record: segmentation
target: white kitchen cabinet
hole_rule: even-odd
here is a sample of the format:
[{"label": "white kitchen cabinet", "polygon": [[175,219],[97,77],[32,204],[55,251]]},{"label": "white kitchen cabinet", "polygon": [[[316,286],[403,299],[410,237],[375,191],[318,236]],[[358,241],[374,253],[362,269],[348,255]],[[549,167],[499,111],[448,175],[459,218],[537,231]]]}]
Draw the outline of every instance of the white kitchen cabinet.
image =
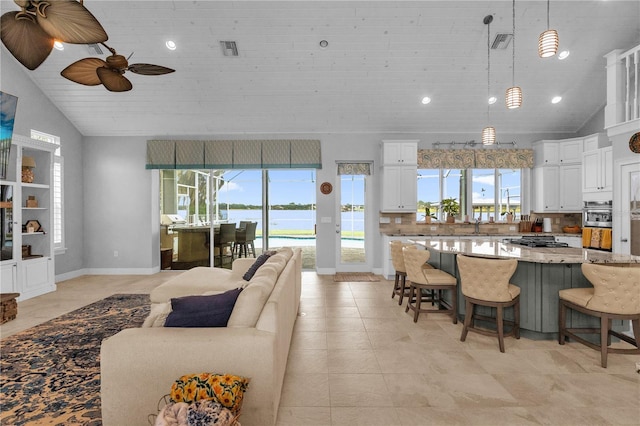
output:
[{"label": "white kitchen cabinet", "polygon": [[383,164],[381,176],[382,182],[382,191],[381,212],[417,212],[417,140],[403,141],[387,141],[382,142],[382,148]]},{"label": "white kitchen cabinet", "polygon": [[[3,187],[11,187],[13,192],[11,200],[11,217],[12,221],[11,242],[14,248],[10,256],[3,252],[3,259],[0,263],[2,284],[2,292],[11,287],[12,292],[20,293],[19,300],[23,300],[56,290],[55,279],[53,241],[53,196],[52,192],[53,172],[53,153],[56,147],[52,144],[17,135],[12,138],[10,161],[6,180],[0,181]],[[23,179],[22,163],[25,157],[32,159],[35,166],[28,169]]]},{"label": "white kitchen cabinet", "polygon": [[584,137],[584,152],[595,150],[601,148],[603,148],[607,146],[611,146],[611,142],[607,138],[606,134],[602,133],[597,133],[592,135]]},{"label": "white kitchen cabinet", "polygon": [[397,236],[383,235],[382,242],[382,246],[383,276],[387,279],[393,280],[395,276],[395,270],[392,263],[390,247],[389,243],[393,241],[400,241],[404,243],[408,243],[410,239],[414,239],[418,237],[412,236]]},{"label": "white kitchen cabinet", "polygon": [[583,142],[582,138],[552,141],[541,141],[534,143],[534,166],[570,164],[578,164],[582,162]]},{"label": "white kitchen cabinet", "polygon": [[534,168],[534,181],[535,185],[534,192],[534,212],[580,212],[582,208],[582,193],[580,189],[581,175],[581,164],[574,164],[572,165],[550,166],[538,167]]},{"label": "white kitchen cabinet", "polygon": [[408,140],[396,141],[384,140],[382,146],[382,155],[383,165],[417,165],[417,140]]},{"label": "white kitchen cabinet", "polygon": [[612,147],[607,147],[583,152],[582,184],[583,199],[593,201],[609,200],[612,198],[613,162],[612,153]]},{"label": "white kitchen cabinet", "polygon": [[382,171],[382,212],[417,212],[417,170],[415,166],[410,167],[402,166],[385,166]]}]

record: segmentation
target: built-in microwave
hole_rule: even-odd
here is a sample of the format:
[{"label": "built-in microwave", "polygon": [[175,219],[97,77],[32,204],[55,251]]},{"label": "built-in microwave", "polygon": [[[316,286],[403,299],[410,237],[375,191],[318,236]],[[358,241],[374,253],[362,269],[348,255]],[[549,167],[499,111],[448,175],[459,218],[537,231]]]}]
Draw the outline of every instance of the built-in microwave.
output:
[{"label": "built-in microwave", "polygon": [[585,201],[583,209],[583,227],[611,228],[613,220],[612,201]]}]

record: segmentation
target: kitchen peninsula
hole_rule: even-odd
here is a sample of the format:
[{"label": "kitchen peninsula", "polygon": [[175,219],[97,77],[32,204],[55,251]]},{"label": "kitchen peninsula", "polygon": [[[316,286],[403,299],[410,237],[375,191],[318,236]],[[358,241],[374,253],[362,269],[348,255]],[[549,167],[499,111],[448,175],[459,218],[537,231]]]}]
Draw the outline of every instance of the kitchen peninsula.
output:
[{"label": "kitchen peninsula", "polygon": [[[521,328],[530,337],[537,338],[552,339],[558,331],[558,291],[567,288],[590,287],[591,285],[581,273],[581,263],[625,263],[640,267],[640,256],[625,255],[593,250],[567,247],[559,248],[526,247],[504,242],[490,238],[452,239],[416,237],[410,241],[426,248],[431,252],[430,264],[457,277],[456,254],[463,254],[481,257],[518,259],[518,266],[510,282],[521,289],[521,312],[520,316]],[[573,312],[568,321],[570,327],[582,327],[597,326],[598,319],[586,316],[577,312]],[[458,285],[458,311],[461,316],[465,314],[464,299]],[[487,309],[477,311],[484,315],[492,316],[491,311]],[[614,321],[614,328],[622,329],[623,325],[620,321]],[[510,319],[511,312],[508,311],[505,316]]]}]

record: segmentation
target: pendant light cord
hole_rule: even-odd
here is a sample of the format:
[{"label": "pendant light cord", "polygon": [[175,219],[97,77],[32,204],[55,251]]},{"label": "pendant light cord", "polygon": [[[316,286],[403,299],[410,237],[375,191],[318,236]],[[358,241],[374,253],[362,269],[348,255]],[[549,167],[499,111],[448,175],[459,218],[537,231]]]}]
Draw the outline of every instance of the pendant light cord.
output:
[{"label": "pendant light cord", "polygon": [[512,86],[515,86],[515,42],[516,38],[515,29],[516,28],[515,23],[515,0],[513,0],[512,3],[512,27],[513,25],[512,32],[513,32],[512,37]]},{"label": "pendant light cord", "polygon": [[490,57],[490,21],[487,25],[488,29],[487,36],[487,65],[488,63],[487,72],[487,125],[490,125],[490,105],[488,100],[491,95],[490,84],[490,70],[491,66]]},{"label": "pendant light cord", "polygon": [[550,27],[549,17],[550,15],[550,0],[547,0],[547,29],[551,28]]}]

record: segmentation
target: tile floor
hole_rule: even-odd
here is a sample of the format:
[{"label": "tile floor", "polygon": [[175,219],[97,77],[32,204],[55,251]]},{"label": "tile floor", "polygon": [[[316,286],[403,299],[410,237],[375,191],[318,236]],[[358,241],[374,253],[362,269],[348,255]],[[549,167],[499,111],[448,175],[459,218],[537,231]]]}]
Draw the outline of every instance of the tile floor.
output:
[{"label": "tile floor", "polygon": [[[319,276],[312,272],[304,272],[301,312],[295,327],[280,404],[277,426],[336,425],[432,425],[473,424],[640,425],[640,375],[635,372],[635,363],[640,361],[640,356],[610,354],[608,369],[599,366],[599,353],[574,342],[561,346],[555,341],[534,341],[526,338],[505,340],[506,354],[499,353],[496,339],[471,333],[465,342],[459,342],[461,324],[454,325],[447,315],[421,314],[417,324],[391,296],[392,282],[334,283],[331,276]],[[1,337],[6,336],[115,293],[146,293],[176,273],[166,271],[150,276],[87,276],[59,283],[57,292],[21,302],[17,319],[0,326]]]}]

